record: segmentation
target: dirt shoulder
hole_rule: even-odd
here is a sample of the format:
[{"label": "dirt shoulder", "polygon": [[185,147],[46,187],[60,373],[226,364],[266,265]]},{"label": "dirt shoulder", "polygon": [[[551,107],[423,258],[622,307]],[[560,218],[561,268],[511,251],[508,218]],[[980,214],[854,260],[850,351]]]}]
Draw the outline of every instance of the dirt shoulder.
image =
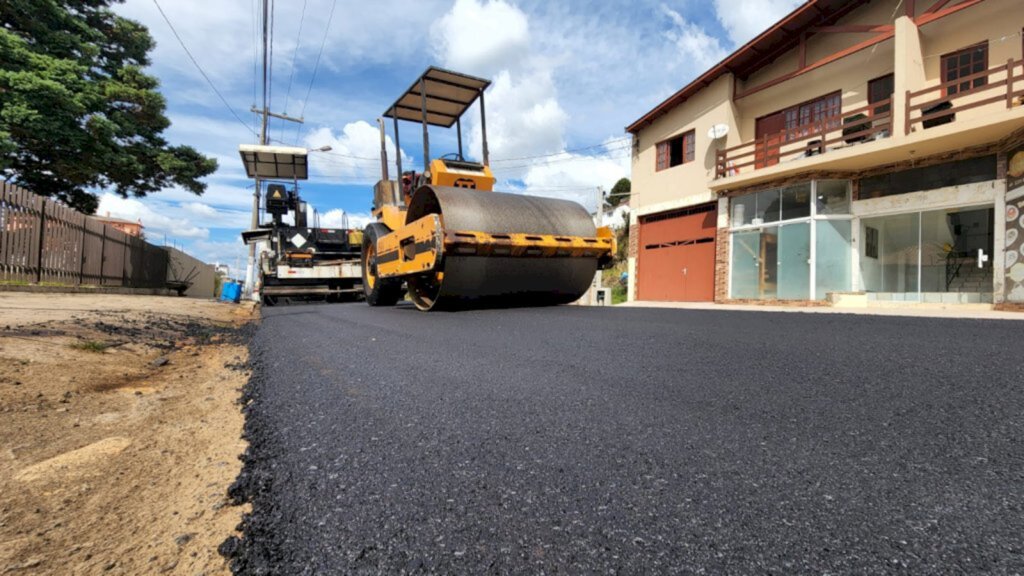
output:
[{"label": "dirt shoulder", "polygon": [[246,508],[228,505],[226,491],[241,469],[243,415],[237,402],[247,378],[246,323],[253,319],[250,307],[169,297],[0,293],[0,574],[229,574],[216,547],[234,532]]}]

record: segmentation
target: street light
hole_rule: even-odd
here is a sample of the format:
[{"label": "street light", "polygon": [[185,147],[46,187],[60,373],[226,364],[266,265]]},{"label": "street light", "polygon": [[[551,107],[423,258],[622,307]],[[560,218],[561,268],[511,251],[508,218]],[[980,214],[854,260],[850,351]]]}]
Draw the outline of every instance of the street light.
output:
[{"label": "street light", "polygon": [[332,148],[330,145],[326,145],[319,148],[308,150],[311,152],[328,152],[332,150]]}]

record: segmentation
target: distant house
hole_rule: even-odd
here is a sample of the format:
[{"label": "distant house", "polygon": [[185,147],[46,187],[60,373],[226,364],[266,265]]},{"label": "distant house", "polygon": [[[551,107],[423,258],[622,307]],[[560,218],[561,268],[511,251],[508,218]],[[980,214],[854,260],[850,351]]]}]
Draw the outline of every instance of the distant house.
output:
[{"label": "distant house", "polygon": [[133,221],[111,217],[109,211],[103,216],[93,216],[93,218],[118,230],[126,234],[137,237],[143,237],[143,231],[144,227],[140,220]]},{"label": "distant house", "polygon": [[628,204],[621,204],[614,207],[605,207],[602,217],[602,225],[610,227],[614,229],[619,229],[628,226],[630,207]]}]

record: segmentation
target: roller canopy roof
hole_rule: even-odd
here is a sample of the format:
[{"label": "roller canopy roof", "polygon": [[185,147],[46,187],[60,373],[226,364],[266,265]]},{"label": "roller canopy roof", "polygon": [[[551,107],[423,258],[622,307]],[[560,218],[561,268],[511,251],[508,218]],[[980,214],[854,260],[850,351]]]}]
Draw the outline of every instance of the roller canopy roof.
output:
[{"label": "roller canopy roof", "polygon": [[257,177],[265,179],[304,180],[308,179],[307,148],[260,145],[239,145],[239,151],[248,177],[253,178]]},{"label": "roller canopy roof", "polygon": [[423,122],[423,105],[421,89],[421,82],[426,94],[426,120],[428,124],[447,128],[451,127],[456,121],[491,83],[487,80],[438,68],[432,66],[384,113],[385,117],[418,122]]}]

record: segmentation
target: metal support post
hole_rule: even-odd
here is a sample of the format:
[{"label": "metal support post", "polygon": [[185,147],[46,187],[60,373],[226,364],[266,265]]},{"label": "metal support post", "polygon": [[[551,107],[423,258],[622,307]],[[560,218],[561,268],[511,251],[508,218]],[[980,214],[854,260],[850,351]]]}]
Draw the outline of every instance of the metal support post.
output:
[{"label": "metal support post", "polygon": [[393,125],[396,149],[396,156],[397,176],[396,174],[397,185],[393,190],[394,197],[393,199],[395,206],[400,206],[403,195],[401,190],[403,174],[399,132],[399,128],[396,110],[392,107],[391,114],[393,121]]},{"label": "metal support post", "polygon": [[382,182],[387,182],[389,179],[386,145],[386,136],[383,118],[379,118],[377,119],[379,130],[380,139],[381,177]]},{"label": "metal support post", "polygon": [[464,160],[463,153],[463,148],[461,130],[461,118],[457,118],[456,121],[457,135],[458,151],[458,155],[460,160]]},{"label": "metal support post", "polygon": [[479,94],[481,121],[482,143],[482,147],[483,163],[485,166],[489,166],[489,156],[487,135],[486,128],[486,120],[484,92],[480,89]]},{"label": "metal support post", "polygon": [[422,124],[423,130],[423,156],[424,174],[428,173],[430,159],[429,148],[429,133],[427,119],[427,105],[425,84],[425,80],[421,78],[419,89],[421,93]]}]

